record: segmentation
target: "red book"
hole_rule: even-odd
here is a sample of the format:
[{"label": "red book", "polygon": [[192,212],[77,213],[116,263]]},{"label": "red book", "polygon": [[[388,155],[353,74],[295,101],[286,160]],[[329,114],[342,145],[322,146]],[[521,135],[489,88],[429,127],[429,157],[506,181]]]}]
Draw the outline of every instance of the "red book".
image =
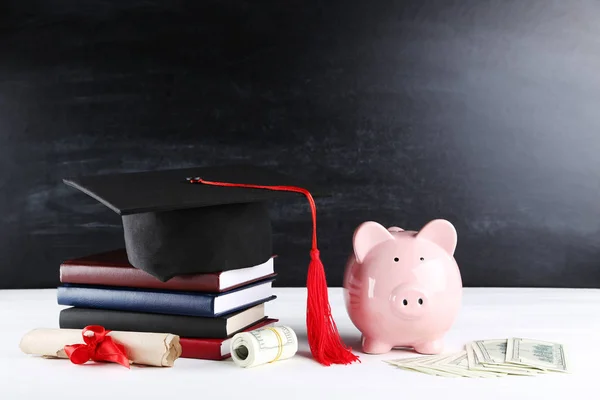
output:
[{"label": "red book", "polygon": [[[213,360],[223,360],[230,357],[230,342],[234,335],[229,336],[231,337],[220,339],[184,338],[180,338],[180,342],[182,347],[182,353],[181,358]],[[272,325],[278,321],[278,319],[265,319],[239,332],[247,332],[258,329],[263,327]]]},{"label": "red book", "polygon": [[194,291],[212,293],[220,293],[261,280],[275,276],[274,267],[274,257],[259,265],[208,274],[187,275],[177,276],[166,282],[162,282],[146,272],[133,266],[129,263],[125,249],[120,249],[69,260],[63,262],[60,267],[60,281],[64,283],[84,285],[106,286],[140,288],[158,289],[178,291]]}]

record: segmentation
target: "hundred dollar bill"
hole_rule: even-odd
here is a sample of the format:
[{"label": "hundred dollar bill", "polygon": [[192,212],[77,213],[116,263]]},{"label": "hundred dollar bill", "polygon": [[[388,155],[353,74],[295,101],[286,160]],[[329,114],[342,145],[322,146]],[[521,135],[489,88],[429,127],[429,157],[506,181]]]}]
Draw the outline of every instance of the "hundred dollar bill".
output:
[{"label": "hundred dollar bill", "polygon": [[533,366],[549,371],[570,372],[570,366],[567,359],[565,349],[562,344],[522,338],[512,338],[507,341],[506,362],[521,365]]},{"label": "hundred dollar bill", "polygon": [[504,373],[510,375],[522,375],[529,376],[534,375],[537,373],[527,369],[514,368],[513,366],[509,367],[502,365],[490,365],[492,364],[485,365],[481,363],[473,349],[472,343],[469,343],[466,345],[467,357],[470,371],[471,370],[490,371]]},{"label": "hundred dollar bill", "polygon": [[493,367],[497,365],[501,365],[505,368],[514,369],[516,366],[519,369],[525,369],[534,370],[531,372],[539,373],[546,372],[542,369],[534,366],[519,365],[506,363],[506,359],[507,339],[496,339],[492,340],[477,340],[471,343],[472,346],[477,358],[483,366]]},{"label": "hundred dollar bill", "polygon": [[458,377],[458,375],[450,373],[436,369],[428,368],[423,366],[417,365],[410,365],[406,366],[402,365],[404,366],[399,366],[399,368],[420,372],[431,375],[435,375],[445,377]]},{"label": "hundred dollar bill", "polygon": [[440,361],[453,356],[453,354],[441,354],[435,355],[413,357],[397,360],[388,361],[388,363],[392,364],[400,368],[422,372],[430,374],[447,377],[476,377],[476,375],[471,373],[465,373],[456,368],[447,368],[446,366],[439,364]]},{"label": "hundred dollar bill", "polygon": [[396,365],[400,364],[404,365],[415,364],[423,364],[433,362],[437,360],[448,356],[448,354],[440,354],[438,355],[423,355],[393,360],[389,360],[385,362],[387,362]]},{"label": "hundred dollar bill", "polygon": [[474,378],[480,376],[475,372],[470,372],[468,369],[468,364],[466,369],[461,369],[460,366],[453,366],[446,363],[447,360],[451,359],[456,358],[456,354],[445,354],[429,357],[421,363],[419,365],[430,370],[439,371],[456,376]]},{"label": "hundred dollar bill", "polygon": [[479,378],[500,377],[511,375],[531,376],[552,371],[568,371],[569,367],[563,346],[559,344],[528,339],[514,338],[510,339],[478,340],[466,344],[465,349],[459,352],[434,355],[421,355],[393,360],[386,360],[387,363],[405,370],[419,372],[435,376],[450,377],[462,377]]},{"label": "hundred dollar bill", "polygon": [[408,367],[413,366],[425,366],[434,362],[442,358],[447,356],[447,354],[443,355],[431,355],[411,357],[393,360],[385,361],[388,363],[400,367],[404,366]]},{"label": "hundred dollar bill", "polygon": [[467,355],[467,351],[463,349],[463,351],[456,353],[434,363],[437,367],[441,369],[458,373],[464,376],[486,378],[506,376],[507,374],[498,372],[473,370],[469,369]]},{"label": "hundred dollar bill", "polygon": [[491,372],[481,371],[473,371],[469,370],[468,363],[466,357],[466,350],[458,353],[443,354],[437,355],[412,357],[403,359],[386,361],[388,363],[407,370],[416,370],[434,375],[446,376],[449,374],[460,377],[478,378],[483,377],[495,377],[505,375]]},{"label": "hundred dollar bill", "polygon": [[432,355],[430,356],[419,356],[393,360],[387,360],[386,362],[402,369],[425,373],[425,374],[441,376],[446,377],[454,377],[456,376],[441,370],[428,367],[428,365],[432,363],[437,360],[448,355]]}]

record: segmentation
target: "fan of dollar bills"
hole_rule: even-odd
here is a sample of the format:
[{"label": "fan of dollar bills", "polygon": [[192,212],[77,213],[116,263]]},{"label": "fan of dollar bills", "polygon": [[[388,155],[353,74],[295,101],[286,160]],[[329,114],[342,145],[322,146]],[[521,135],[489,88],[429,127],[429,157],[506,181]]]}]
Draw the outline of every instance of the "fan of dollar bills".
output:
[{"label": "fan of dollar bills", "polygon": [[509,338],[511,339],[479,340],[466,344],[465,349],[456,353],[414,357],[384,361],[400,368],[432,375],[447,377],[479,377],[483,378],[513,375],[531,376],[551,372],[570,372],[563,344],[520,338]]}]

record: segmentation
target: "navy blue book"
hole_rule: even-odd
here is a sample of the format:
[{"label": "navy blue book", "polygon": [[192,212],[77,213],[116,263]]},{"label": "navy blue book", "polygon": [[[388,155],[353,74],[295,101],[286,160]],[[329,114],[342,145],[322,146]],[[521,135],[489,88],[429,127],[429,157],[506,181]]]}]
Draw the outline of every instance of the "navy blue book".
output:
[{"label": "navy blue book", "polygon": [[158,290],[146,290],[130,288],[75,285],[66,285],[58,287],[57,296],[58,304],[82,308],[106,309],[163,314],[205,317],[216,317],[275,299],[272,290],[272,283],[274,279],[268,279],[222,293],[208,293]]}]

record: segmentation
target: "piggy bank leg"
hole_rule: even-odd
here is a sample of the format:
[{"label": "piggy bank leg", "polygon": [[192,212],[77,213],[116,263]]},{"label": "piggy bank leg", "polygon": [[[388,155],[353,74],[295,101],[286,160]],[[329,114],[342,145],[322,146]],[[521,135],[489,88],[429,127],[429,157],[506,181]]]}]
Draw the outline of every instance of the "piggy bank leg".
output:
[{"label": "piggy bank leg", "polygon": [[370,354],[382,354],[387,353],[391,351],[393,346],[387,343],[371,338],[366,337],[362,336],[362,348],[363,352]]},{"label": "piggy bank leg", "polygon": [[414,346],[414,350],[419,353],[424,354],[433,355],[442,353],[443,347],[443,339],[438,339],[436,340],[420,343]]}]

